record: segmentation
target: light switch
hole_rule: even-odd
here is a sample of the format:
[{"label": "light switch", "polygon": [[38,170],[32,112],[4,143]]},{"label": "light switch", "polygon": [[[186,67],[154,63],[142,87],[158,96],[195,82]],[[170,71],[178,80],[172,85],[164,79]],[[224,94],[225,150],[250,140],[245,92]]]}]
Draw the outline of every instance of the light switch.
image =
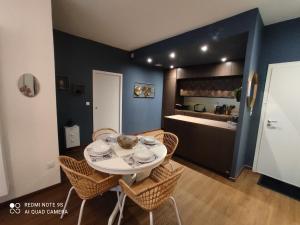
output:
[{"label": "light switch", "polygon": [[88,101],[86,101],[86,106],[90,106],[90,102]]}]

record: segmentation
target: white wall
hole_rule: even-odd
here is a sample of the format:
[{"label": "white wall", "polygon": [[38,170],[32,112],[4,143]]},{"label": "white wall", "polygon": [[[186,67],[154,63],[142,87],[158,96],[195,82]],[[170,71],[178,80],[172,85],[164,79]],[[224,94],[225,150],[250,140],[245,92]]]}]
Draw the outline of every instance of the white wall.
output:
[{"label": "white wall", "polygon": [[[56,109],[55,86],[53,40],[52,31],[51,0],[0,0],[0,100],[1,104],[0,113],[2,121],[2,143],[6,165],[9,185],[9,195],[5,197],[0,198],[0,202],[24,195],[60,182],[59,166],[57,162],[58,150]],[[29,98],[22,95],[17,88],[18,78],[24,73],[31,73],[35,75],[40,83],[40,92],[35,98]],[[55,163],[55,167],[47,170],[47,164]]]},{"label": "white wall", "polygon": [[4,159],[3,149],[2,142],[2,137],[1,128],[2,124],[1,117],[0,118],[0,197],[8,194],[8,187],[6,171]]}]

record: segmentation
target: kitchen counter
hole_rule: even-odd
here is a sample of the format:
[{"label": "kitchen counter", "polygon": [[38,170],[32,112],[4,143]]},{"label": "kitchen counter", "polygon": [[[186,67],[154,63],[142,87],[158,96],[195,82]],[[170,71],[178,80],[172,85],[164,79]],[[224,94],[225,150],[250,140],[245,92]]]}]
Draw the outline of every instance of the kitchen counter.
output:
[{"label": "kitchen counter", "polygon": [[236,126],[233,126],[226,122],[214,120],[209,119],[205,119],[196,117],[181,115],[173,115],[171,116],[165,116],[165,118],[166,118],[183,121],[193,123],[219,128],[231,130],[236,130]]},{"label": "kitchen counter", "polygon": [[175,154],[187,160],[215,171],[228,177],[230,174],[232,166],[234,147],[236,131],[236,127],[231,125],[226,122],[181,115],[164,116],[164,130],[176,134],[179,140],[179,143]]}]

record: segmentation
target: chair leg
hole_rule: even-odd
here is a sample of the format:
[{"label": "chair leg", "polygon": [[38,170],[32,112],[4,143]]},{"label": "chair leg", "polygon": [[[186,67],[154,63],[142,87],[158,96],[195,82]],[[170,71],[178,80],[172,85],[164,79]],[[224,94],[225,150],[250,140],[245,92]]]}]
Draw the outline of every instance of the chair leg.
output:
[{"label": "chair leg", "polygon": [[182,225],[178,210],[176,202],[174,198],[174,197],[171,196],[170,198],[173,204],[176,214],[177,220],[179,225]]},{"label": "chair leg", "polygon": [[150,225],[154,225],[153,217],[153,213],[151,210],[149,213]]},{"label": "chair leg", "polygon": [[70,196],[72,192],[74,189],[74,187],[72,186],[69,191],[67,197],[67,199],[66,199],[62,213],[60,217],[61,220],[64,216],[67,205],[69,201]]},{"label": "chair leg", "polygon": [[121,223],[121,219],[123,218],[123,211],[125,203],[125,202],[127,195],[125,194],[122,200],[121,209],[119,214],[118,225],[122,224]]},{"label": "chair leg", "polygon": [[84,207],[86,200],[83,200],[81,204],[79,216],[77,225],[80,225],[81,223],[82,216]]},{"label": "chair leg", "polygon": [[119,211],[121,210],[121,204],[120,200],[121,202],[120,198],[120,194],[117,190],[116,195],[117,193],[117,199],[118,203]]}]

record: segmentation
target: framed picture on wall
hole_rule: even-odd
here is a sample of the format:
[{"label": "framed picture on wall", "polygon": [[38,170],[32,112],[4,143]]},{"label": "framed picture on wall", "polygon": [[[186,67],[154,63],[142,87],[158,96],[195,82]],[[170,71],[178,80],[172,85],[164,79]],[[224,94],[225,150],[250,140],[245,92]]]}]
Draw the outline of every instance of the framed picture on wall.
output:
[{"label": "framed picture on wall", "polygon": [[56,89],[59,90],[68,90],[69,88],[69,81],[68,77],[64,76],[56,76]]},{"label": "framed picture on wall", "polygon": [[155,92],[154,85],[152,84],[142,83],[136,82],[134,86],[134,97],[139,98],[154,98],[155,94]]}]

